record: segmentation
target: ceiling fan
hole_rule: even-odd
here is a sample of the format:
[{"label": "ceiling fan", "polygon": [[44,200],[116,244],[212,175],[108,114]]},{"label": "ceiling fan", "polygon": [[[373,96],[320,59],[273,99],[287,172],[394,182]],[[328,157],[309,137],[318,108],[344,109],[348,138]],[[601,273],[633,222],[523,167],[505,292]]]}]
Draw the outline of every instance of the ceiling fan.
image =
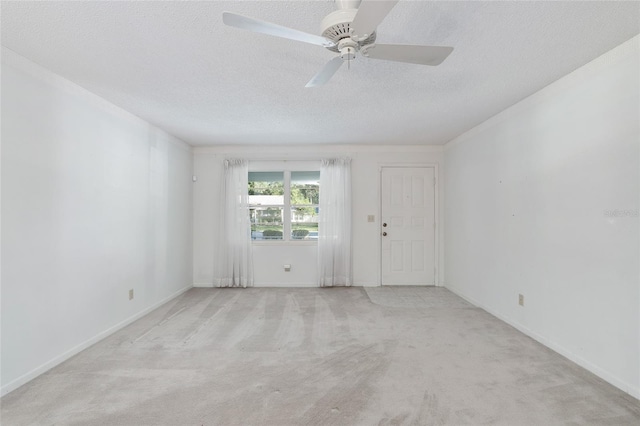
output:
[{"label": "ceiling fan", "polygon": [[320,36],[229,12],[223,12],[223,22],[227,25],[242,29],[322,46],[340,54],[325,65],[304,87],[315,87],[327,83],[344,62],[354,60],[358,52],[368,58],[435,66],[443,62],[452,51],[453,47],[439,46],[385,44],[376,44],[376,28],[400,0],[335,0],[337,9],[322,20]]}]

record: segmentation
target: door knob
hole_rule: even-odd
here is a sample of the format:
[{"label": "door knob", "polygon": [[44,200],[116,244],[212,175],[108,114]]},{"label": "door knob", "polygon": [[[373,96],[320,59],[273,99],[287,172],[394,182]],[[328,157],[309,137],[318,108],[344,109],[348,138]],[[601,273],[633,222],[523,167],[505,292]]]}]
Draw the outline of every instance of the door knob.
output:
[{"label": "door knob", "polygon": [[383,236],[387,236],[387,233],[385,232],[382,233]]}]

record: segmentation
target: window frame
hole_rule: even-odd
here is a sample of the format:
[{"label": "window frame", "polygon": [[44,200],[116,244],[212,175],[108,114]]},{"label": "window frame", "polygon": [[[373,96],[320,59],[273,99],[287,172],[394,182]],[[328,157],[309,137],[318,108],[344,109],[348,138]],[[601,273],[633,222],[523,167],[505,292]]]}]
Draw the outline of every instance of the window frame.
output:
[{"label": "window frame", "polygon": [[[274,207],[283,207],[283,240],[251,240],[252,245],[274,245],[278,246],[287,245],[294,245],[299,246],[303,245],[316,246],[318,240],[295,239],[291,239],[292,220],[291,189],[291,172],[295,172],[312,171],[319,172],[320,168],[320,161],[303,161],[277,160],[273,161],[249,161],[249,172],[283,172],[284,183],[283,181],[284,201],[283,206],[271,206]],[[317,206],[314,204],[308,206]]]}]

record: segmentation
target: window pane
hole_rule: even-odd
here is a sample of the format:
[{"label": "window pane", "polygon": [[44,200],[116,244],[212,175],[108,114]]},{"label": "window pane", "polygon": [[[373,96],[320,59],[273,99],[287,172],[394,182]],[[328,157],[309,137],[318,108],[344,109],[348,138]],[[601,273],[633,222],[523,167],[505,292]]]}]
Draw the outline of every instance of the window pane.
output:
[{"label": "window pane", "polygon": [[283,207],[268,207],[252,206],[250,209],[251,233],[252,240],[283,240]]},{"label": "window pane", "polygon": [[315,205],[319,204],[319,191],[320,171],[303,171],[301,172],[291,172],[291,205]]},{"label": "window pane", "polygon": [[317,214],[318,208],[314,206],[307,207],[292,207],[291,212],[291,240],[318,240],[318,218]]},{"label": "window pane", "polygon": [[248,179],[248,184],[249,204],[256,205],[284,205],[284,172],[249,172]]}]

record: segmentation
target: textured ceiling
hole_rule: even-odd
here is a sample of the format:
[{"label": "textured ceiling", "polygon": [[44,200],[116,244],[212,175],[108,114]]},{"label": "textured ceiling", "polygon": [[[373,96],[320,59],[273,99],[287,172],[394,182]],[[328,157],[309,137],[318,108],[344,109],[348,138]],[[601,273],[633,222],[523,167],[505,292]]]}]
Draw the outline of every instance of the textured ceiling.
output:
[{"label": "textured ceiling", "polygon": [[348,70],[344,65],[326,86],[306,90],[305,83],[335,54],[320,47],[223,26],[221,12],[230,11],[318,34],[321,19],[335,8],[332,1],[149,2],[49,2],[3,1],[1,5],[2,45],[91,91],[193,145],[236,144],[442,144],[625,41],[640,33],[640,2],[517,2],[452,2],[400,1],[378,28],[378,42],[454,46],[454,52],[438,67],[388,62],[358,57]]}]

